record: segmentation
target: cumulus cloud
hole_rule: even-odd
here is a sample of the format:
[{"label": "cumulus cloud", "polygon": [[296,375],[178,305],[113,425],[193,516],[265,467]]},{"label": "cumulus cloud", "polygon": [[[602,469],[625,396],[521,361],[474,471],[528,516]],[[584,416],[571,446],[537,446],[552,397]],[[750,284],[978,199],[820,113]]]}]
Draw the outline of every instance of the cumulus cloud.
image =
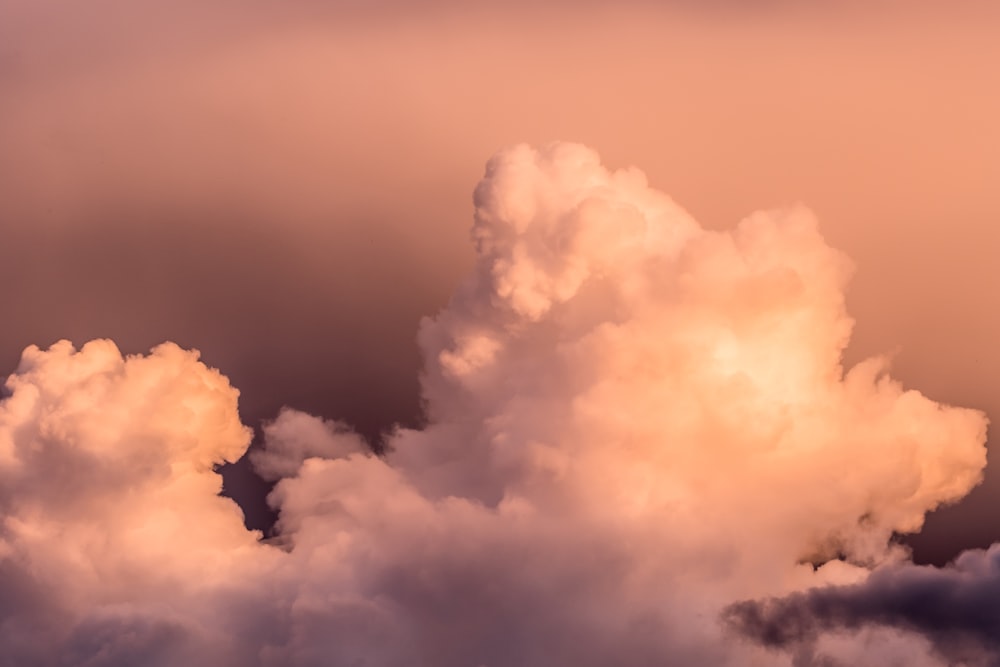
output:
[{"label": "cumulus cloud", "polygon": [[811,215],[803,209],[756,213],[728,232],[707,231],[635,169],[607,170],[594,152],[577,144],[555,144],[539,149],[519,145],[493,157],[475,193],[475,268],[443,311],[420,325],[426,427],[395,430],[379,458],[343,425],[287,409],[264,429],[264,447],[253,462],[276,485],[269,501],[279,514],[277,546],[242,528],[236,505],[221,497],[212,465],[241,455],[248,442],[229,383],[189,353],[167,344],[146,357],[123,358],[109,342],[27,350],[0,410],[1,569],[20,602],[3,606],[0,630],[11,639],[33,629],[7,663],[175,664],[181,660],[226,665],[420,665],[451,666],[659,664],[772,665],[792,660],[730,637],[717,619],[733,601],[863,581],[872,567],[902,558],[890,536],[919,529],[926,511],[962,496],[978,481],[985,462],[985,417],[979,412],[940,405],[890,379],[881,358],[845,370],[840,360],[853,326],[843,304],[850,263],[824,242]]},{"label": "cumulus cloud", "polygon": [[266,480],[274,480],[294,476],[304,461],[309,458],[321,458],[332,459],[343,458],[351,454],[369,451],[364,440],[347,425],[334,421],[320,420],[304,413],[286,408],[281,411],[275,420],[264,425],[263,430],[268,448],[251,452],[250,456],[257,473]]},{"label": "cumulus cloud", "polygon": [[224,644],[217,636],[232,620],[218,618],[218,605],[206,599],[248,575],[261,556],[256,534],[243,530],[239,508],[230,500],[218,496],[222,483],[212,466],[238,458],[249,444],[250,434],[237,418],[237,394],[222,375],[201,365],[196,354],[165,343],[146,356],[123,357],[111,341],[91,341],[78,351],[64,340],[45,351],[30,347],[5,385],[9,395],[0,405],[0,583],[5,596],[0,608],[0,663],[7,665],[136,665],[138,655],[151,657],[145,664],[173,664],[217,653]]}]

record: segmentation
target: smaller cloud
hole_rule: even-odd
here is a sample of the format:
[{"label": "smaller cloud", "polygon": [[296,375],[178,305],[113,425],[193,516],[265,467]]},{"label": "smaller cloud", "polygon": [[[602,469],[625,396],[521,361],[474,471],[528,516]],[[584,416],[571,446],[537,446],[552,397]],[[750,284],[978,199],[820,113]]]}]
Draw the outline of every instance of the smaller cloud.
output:
[{"label": "smaller cloud", "polygon": [[266,480],[273,481],[296,475],[304,462],[309,458],[341,459],[355,453],[362,453],[368,451],[365,441],[347,425],[340,422],[321,419],[293,409],[284,408],[277,418],[263,427],[267,448],[251,452],[250,457],[257,473]]},{"label": "smaller cloud", "polygon": [[948,664],[983,665],[1000,665],[1000,543],[987,550],[966,551],[951,565],[945,568],[899,564],[880,568],[864,581],[854,585],[816,588],[783,597],[739,602],[724,610],[723,618],[731,628],[765,646],[800,653],[811,653],[816,644],[833,634],[869,631],[875,628],[890,629],[922,636]]}]

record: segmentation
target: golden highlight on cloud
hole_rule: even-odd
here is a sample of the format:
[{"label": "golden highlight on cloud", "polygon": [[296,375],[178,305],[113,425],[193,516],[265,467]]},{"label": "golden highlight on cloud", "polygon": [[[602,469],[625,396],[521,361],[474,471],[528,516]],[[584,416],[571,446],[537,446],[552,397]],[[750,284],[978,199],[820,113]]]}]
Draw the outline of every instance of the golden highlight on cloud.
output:
[{"label": "golden highlight on cloud", "polygon": [[[213,465],[240,457],[251,440],[237,413],[236,390],[192,354],[167,343],[146,356],[123,357],[110,341],[27,349],[0,405],[0,587],[8,593],[0,604],[0,663],[7,665],[420,665],[447,667],[562,665],[791,665],[795,658],[737,637],[720,616],[737,601],[866,582],[873,567],[899,565],[906,557],[892,535],[919,530],[928,510],[963,497],[980,479],[985,461],[986,418],[977,411],[941,405],[889,378],[884,358],[845,368],[841,361],[853,325],[843,301],[851,263],[824,242],[810,213],[803,209],[754,213],[730,231],[707,231],[634,168],[609,171],[592,150],[572,143],[516,147],[495,155],[475,192],[475,267],[443,311],[420,327],[426,427],[392,432],[379,458],[346,426],[287,408],[264,430],[265,444],[252,458],[262,476],[278,481],[269,501],[279,514],[276,538],[265,541],[243,527],[238,506],[222,496]],[[897,632],[868,631],[814,647],[809,659],[827,665],[945,664]]]}]

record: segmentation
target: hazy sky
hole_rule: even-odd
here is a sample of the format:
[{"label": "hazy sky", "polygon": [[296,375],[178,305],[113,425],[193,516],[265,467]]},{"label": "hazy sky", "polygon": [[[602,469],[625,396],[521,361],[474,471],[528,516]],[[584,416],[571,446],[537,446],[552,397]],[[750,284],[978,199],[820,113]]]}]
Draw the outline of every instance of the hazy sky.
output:
[{"label": "hazy sky", "polygon": [[[610,170],[634,165],[707,230],[728,230],[754,211],[803,205],[814,213],[822,238],[854,263],[845,308],[855,322],[845,364],[884,352],[892,355],[891,376],[934,401],[1000,414],[999,292],[991,276],[1000,239],[1000,97],[995,82],[1000,53],[1000,13],[988,3],[819,2],[530,3],[388,2],[227,2],[0,0],[0,360],[0,373],[13,372],[25,346],[109,338],[125,353],[143,353],[165,340],[196,349],[240,391],[240,419],[255,429],[286,405],[322,418],[342,420],[370,438],[398,423],[422,425],[419,373],[441,362],[416,345],[420,321],[442,310],[465,276],[483,271],[470,242],[474,191],[489,157],[506,146],[566,140],[592,147]],[[931,515],[925,530],[912,539],[918,561],[944,562],[966,547],[984,547],[1000,537],[1000,473],[987,466],[986,481],[963,503]],[[486,488],[507,478],[470,471]],[[466,664],[458,653],[439,658],[442,664]]]}]

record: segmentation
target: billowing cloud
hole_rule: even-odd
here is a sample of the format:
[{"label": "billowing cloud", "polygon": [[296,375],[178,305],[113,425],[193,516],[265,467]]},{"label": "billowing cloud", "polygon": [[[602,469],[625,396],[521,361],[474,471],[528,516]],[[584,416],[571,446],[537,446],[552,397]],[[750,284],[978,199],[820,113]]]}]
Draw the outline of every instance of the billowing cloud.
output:
[{"label": "billowing cloud", "polygon": [[136,664],[458,666],[655,664],[773,665],[791,660],[730,637],[717,617],[733,601],[863,581],[872,567],[901,559],[891,535],[920,529],[926,511],[959,498],[978,482],[985,460],[983,414],[936,403],[890,379],[880,358],[845,369],[840,361],[853,326],[843,302],[851,264],[822,240],[812,215],[802,209],[756,213],[728,232],[707,231],[635,169],[607,170],[593,151],[572,143],[516,147],[494,156],[475,192],[475,266],[442,313],[420,325],[426,427],[391,432],[382,457],[373,456],[344,425],[286,409],[265,429],[265,446],[253,461],[276,485],[269,501],[278,513],[277,537],[262,543],[242,526],[236,504],[221,497],[212,465],[241,455],[249,440],[236,412],[236,396],[223,377],[174,345],[161,346],[149,356],[123,358],[109,342],[27,351],[0,409],[0,482],[4,520],[0,568],[17,601],[3,605],[0,632],[10,639],[7,664]]},{"label": "billowing cloud", "polygon": [[192,353],[166,343],[147,356],[123,357],[111,341],[92,341],[78,351],[64,340],[46,351],[29,347],[6,384],[9,395],[0,406],[0,587],[4,592],[0,615],[0,662],[5,665],[52,665],[197,664],[207,656],[229,654],[233,648],[220,639],[233,621],[213,600],[213,593],[244,582],[266,555],[257,544],[257,535],[243,529],[239,509],[232,501],[218,496],[222,484],[212,465],[240,457],[251,437],[236,415],[237,393],[218,372],[209,370]]},{"label": "billowing cloud", "polygon": [[[1000,293],[989,289],[1000,207],[992,176],[1000,172],[1000,103],[992,63],[1000,61],[995,10],[964,11],[965,2],[631,2],[556,3],[462,2],[155,0],[0,0],[0,200],[2,204],[0,370],[8,372],[26,345],[110,337],[126,353],[142,352],[164,339],[197,349],[240,388],[242,421],[255,426],[285,405],[348,422],[371,438],[396,421],[417,424],[419,356],[412,335],[420,316],[438,311],[474,259],[466,238],[468,195],[488,152],[513,141],[570,136],[601,147],[607,164],[637,163],[711,229],[727,226],[755,207],[804,200],[821,216],[825,237],[859,262],[848,305],[860,322],[847,355],[851,360],[900,346],[893,376],[943,401],[993,410],[1000,408],[988,379],[999,374]],[[990,475],[973,500],[923,532],[917,555],[947,560],[961,544],[988,544],[1000,475]],[[226,489],[248,507],[232,468],[226,468]]]}]

